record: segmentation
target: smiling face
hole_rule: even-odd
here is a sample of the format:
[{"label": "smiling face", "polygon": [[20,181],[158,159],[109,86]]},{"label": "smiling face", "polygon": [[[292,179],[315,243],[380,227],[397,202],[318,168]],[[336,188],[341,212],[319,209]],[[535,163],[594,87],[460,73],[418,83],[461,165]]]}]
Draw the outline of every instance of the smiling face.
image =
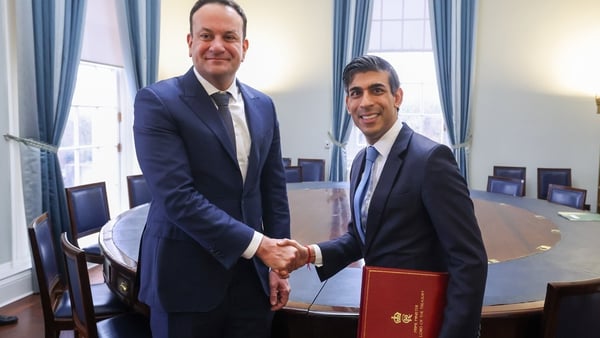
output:
[{"label": "smiling face", "polygon": [[192,16],[192,32],[186,37],[189,49],[189,55],[192,59],[195,68],[203,77],[220,90],[225,90],[230,86],[241,63],[244,59],[248,44],[243,32],[243,19],[233,8],[217,3],[209,3],[199,8]]},{"label": "smiling face", "polygon": [[391,128],[398,118],[398,108],[402,101],[403,92],[400,87],[393,93],[390,87],[388,73],[384,71],[367,71],[365,72],[358,72],[354,74],[347,88],[346,105],[355,125],[360,129],[369,144],[374,144]]}]

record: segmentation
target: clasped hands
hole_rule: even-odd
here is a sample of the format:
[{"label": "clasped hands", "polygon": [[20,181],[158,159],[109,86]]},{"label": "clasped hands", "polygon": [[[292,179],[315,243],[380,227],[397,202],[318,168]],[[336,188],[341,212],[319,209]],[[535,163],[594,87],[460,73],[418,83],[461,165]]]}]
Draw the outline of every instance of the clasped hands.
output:
[{"label": "clasped hands", "polygon": [[258,249],[256,255],[273,271],[278,274],[280,278],[288,278],[290,273],[309,262],[309,249],[294,240],[288,239],[275,239],[264,236]]}]

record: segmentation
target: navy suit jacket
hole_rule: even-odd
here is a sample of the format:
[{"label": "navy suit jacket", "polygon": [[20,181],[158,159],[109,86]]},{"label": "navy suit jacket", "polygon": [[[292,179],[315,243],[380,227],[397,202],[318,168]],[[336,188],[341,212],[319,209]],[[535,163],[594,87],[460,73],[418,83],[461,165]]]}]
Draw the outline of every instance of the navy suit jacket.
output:
[{"label": "navy suit jacket", "polygon": [[[323,266],[316,269],[321,279],[327,279],[352,262],[364,257],[365,265],[434,271],[445,271],[449,273],[449,283],[447,291],[447,301],[440,337],[467,338],[477,336],[487,273],[487,257],[466,183],[460,174],[453,155],[448,147],[436,143],[416,133],[404,124],[391,149],[370,203],[367,220],[365,246],[360,242],[353,220],[349,227],[348,232],[339,238],[319,244],[323,257]],[[352,200],[364,166],[365,151],[363,149],[355,158],[351,170],[350,195]],[[357,216],[352,212],[352,220]]]},{"label": "navy suit jacket", "polygon": [[[242,83],[237,83],[243,97],[247,122],[251,138],[251,143],[246,180],[243,181],[234,150],[214,103],[190,69],[186,74],[150,85],[137,93],[135,101],[134,140],[139,163],[152,195],[152,199],[141,243],[138,271],[140,280],[139,299],[151,306],[159,306],[167,312],[204,312],[215,308],[223,299],[232,278],[232,268],[248,246],[255,230],[274,238],[290,238],[289,211],[281,153],[279,129],[274,104],[268,96]],[[268,295],[268,268],[256,256],[253,260],[256,272],[247,278],[260,278],[264,291]]]}]

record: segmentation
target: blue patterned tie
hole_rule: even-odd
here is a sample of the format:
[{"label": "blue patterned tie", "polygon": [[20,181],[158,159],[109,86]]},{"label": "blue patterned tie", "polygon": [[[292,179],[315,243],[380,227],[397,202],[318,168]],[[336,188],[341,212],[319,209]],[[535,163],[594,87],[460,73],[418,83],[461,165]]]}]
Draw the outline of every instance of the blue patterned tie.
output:
[{"label": "blue patterned tie", "polygon": [[218,110],[225,125],[229,138],[233,145],[234,151],[236,150],[235,132],[232,119],[231,113],[229,107],[229,100],[230,94],[227,92],[218,92],[211,95],[214,100],[217,104]]},{"label": "blue patterned tie", "polygon": [[355,192],[353,204],[354,208],[355,223],[357,228],[357,231],[363,243],[365,242],[365,233],[364,226],[360,223],[362,223],[361,208],[364,198],[365,194],[368,189],[373,164],[378,154],[377,150],[373,146],[369,146],[366,151],[366,161],[365,166],[361,180]]}]

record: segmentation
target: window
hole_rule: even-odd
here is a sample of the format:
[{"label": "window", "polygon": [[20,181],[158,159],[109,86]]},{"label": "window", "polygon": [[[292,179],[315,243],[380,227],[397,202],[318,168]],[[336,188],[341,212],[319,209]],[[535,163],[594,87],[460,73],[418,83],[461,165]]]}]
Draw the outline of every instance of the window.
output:
[{"label": "window", "polygon": [[119,31],[119,22],[117,18],[118,7],[116,1],[93,0],[87,3],[81,54],[76,85],[67,123],[65,127],[58,154],[63,176],[65,187],[101,181],[106,183],[111,215],[116,215],[129,208],[125,176],[140,172],[135,153],[132,130],[133,120],[133,93],[127,84],[122,40]]},{"label": "window", "polygon": [[[404,94],[403,100],[399,113],[400,120],[407,123],[412,129],[440,143],[448,144],[447,136],[440,104],[431,38],[428,4],[427,0],[375,0],[373,6],[369,41],[368,54],[378,55],[384,58],[393,65],[398,74]],[[353,158],[359,150],[366,146],[366,142],[360,130],[353,126],[346,148],[348,175]]]},{"label": "window", "polygon": [[106,181],[111,212],[116,212],[121,209],[120,176],[120,139],[119,124],[121,119],[120,112],[120,99],[122,90],[121,68],[82,61],[79,66],[76,85],[68,120],[62,139],[58,155],[65,187],[101,181]]}]

